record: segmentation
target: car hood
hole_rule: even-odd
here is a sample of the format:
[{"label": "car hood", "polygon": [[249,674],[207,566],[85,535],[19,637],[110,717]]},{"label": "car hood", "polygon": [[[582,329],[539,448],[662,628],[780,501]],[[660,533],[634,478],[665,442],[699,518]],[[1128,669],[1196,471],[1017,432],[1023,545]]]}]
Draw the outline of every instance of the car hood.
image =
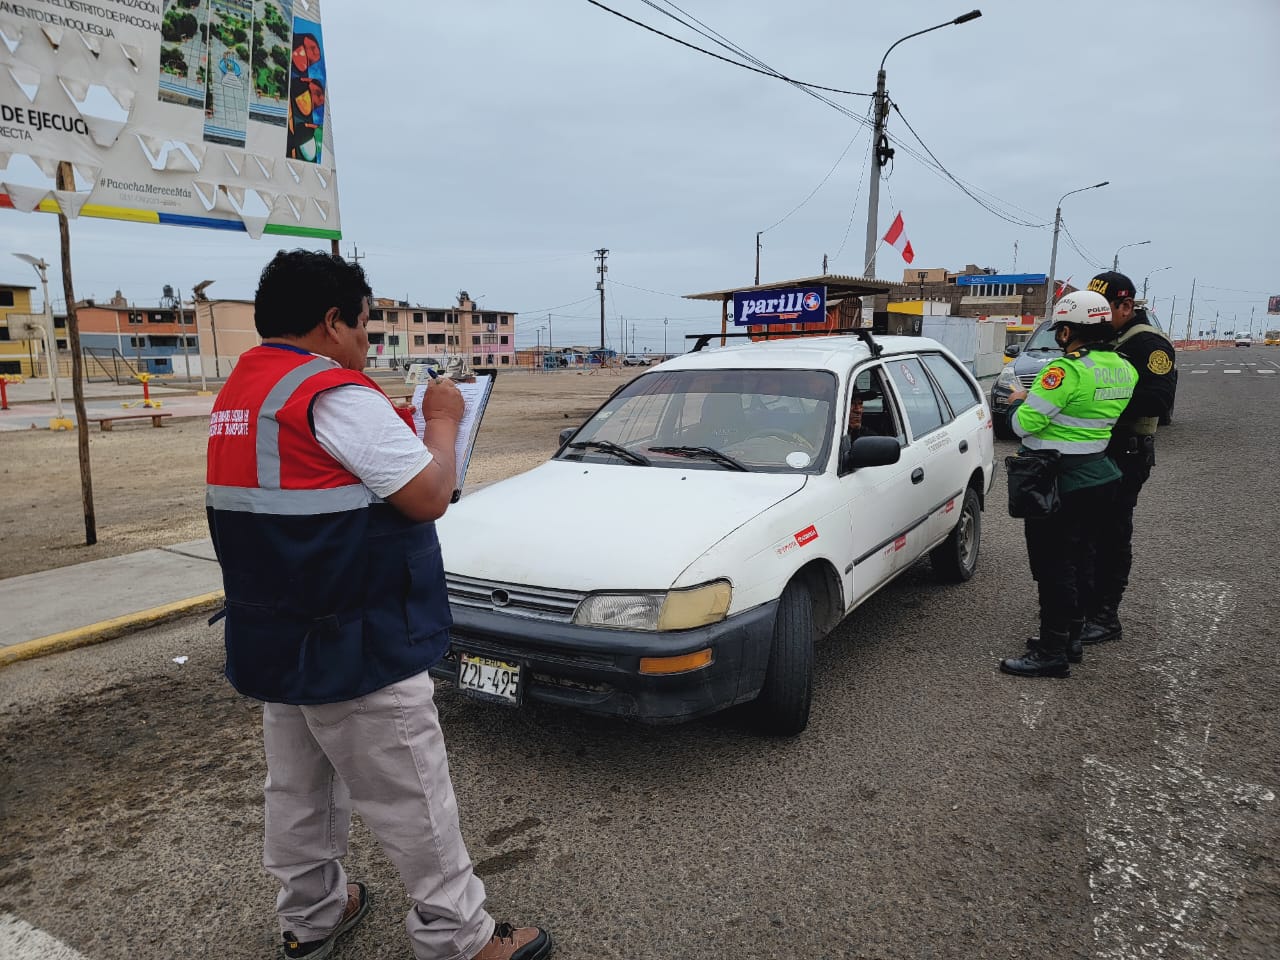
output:
[{"label": "car hood", "polygon": [[732,531],[803,488],[807,478],[801,474],[746,473],[716,469],[649,468],[629,465],[550,461],[530,471],[465,496],[436,522],[446,570],[451,574],[525,585],[579,591],[610,589],[666,589],[675,584],[682,571]]},{"label": "car hood", "polygon": [[1014,362],[1014,371],[1017,376],[1029,375],[1037,372],[1048,363],[1062,357],[1062,351],[1044,350],[1035,350],[1037,351],[1020,353]]}]

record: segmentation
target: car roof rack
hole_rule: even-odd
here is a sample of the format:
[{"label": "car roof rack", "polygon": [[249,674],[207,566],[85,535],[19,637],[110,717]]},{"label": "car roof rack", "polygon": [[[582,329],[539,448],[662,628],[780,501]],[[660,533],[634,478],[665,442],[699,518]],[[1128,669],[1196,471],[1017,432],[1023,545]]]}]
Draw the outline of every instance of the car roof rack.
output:
[{"label": "car roof rack", "polygon": [[[863,328],[839,328],[834,329],[786,331],[780,339],[810,336],[854,335],[867,344],[874,358],[879,356],[883,348],[873,339],[871,330]],[[704,348],[713,339],[747,338],[760,336],[759,332],[749,332],[690,334],[685,335],[685,340],[696,340],[691,352],[697,352]]]}]

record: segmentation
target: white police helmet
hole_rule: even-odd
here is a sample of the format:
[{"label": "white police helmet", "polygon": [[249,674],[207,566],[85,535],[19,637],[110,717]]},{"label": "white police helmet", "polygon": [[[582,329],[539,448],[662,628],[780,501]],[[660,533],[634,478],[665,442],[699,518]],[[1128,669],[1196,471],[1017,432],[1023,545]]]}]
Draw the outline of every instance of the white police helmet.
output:
[{"label": "white police helmet", "polygon": [[1064,295],[1053,307],[1051,328],[1056,330],[1065,324],[1077,329],[1081,328],[1110,326],[1112,319],[1112,308],[1104,295],[1088,290],[1080,290]]}]

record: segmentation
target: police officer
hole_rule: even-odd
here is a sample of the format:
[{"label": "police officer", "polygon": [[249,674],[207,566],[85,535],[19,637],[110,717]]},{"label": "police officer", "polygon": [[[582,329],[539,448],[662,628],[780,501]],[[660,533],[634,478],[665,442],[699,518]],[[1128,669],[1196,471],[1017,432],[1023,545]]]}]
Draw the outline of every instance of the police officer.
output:
[{"label": "police officer", "polygon": [[1148,322],[1144,312],[1135,313],[1133,281],[1121,273],[1109,271],[1095,276],[1087,288],[1104,296],[1112,307],[1113,349],[1137,368],[1138,382],[1134,395],[1113,431],[1108,452],[1123,474],[1120,486],[1106,513],[1098,517],[1101,527],[1098,559],[1095,568],[1096,583],[1081,636],[1082,643],[1093,644],[1121,638],[1122,629],[1117,613],[1127,585],[1132,563],[1133,516],[1138,498],[1155,462],[1155,436],[1160,418],[1172,411],[1177,381],[1175,348],[1166,336]]},{"label": "police officer", "polygon": [[1029,641],[1024,655],[1000,661],[1000,670],[1018,676],[1070,677],[1070,662],[1080,662],[1079,638],[1099,525],[1096,516],[1113,498],[1121,473],[1106,453],[1112,429],[1128,403],[1138,378],[1133,366],[1104,344],[1112,335],[1110,306],[1102,295],[1081,291],[1062,297],[1054,307],[1052,328],[1066,355],[1043,369],[1030,393],[1018,392],[1011,396],[1010,424],[1026,451],[1055,451],[1060,455],[1058,483],[1062,507],[1047,517],[1025,519],[1025,535],[1032,574],[1038,585],[1041,633]]}]

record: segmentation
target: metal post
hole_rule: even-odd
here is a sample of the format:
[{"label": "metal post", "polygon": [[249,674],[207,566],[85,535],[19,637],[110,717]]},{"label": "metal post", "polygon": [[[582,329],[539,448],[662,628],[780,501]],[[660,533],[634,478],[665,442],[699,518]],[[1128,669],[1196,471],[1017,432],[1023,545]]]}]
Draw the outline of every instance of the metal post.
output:
[{"label": "metal post", "polygon": [[220,363],[216,335],[216,322],[214,302],[209,300],[210,323],[215,363],[215,379],[220,379]]},{"label": "metal post", "polygon": [[669,319],[664,317],[664,351],[663,349],[664,360],[667,359],[668,345],[667,336]]},{"label": "metal post", "polygon": [[[183,351],[184,363],[186,370],[186,380],[189,384],[192,378],[190,373],[189,354],[187,340],[187,336],[185,332],[185,312],[179,287],[174,286],[177,294],[178,324],[179,334],[181,338]],[[118,322],[118,312],[117,314],[117,324]]]},{"label": "metal post", "polygon": [[1191,292],[1191,300],[1188,309],[1188,313],[1186,329],[1186,340],[1190,341],[1194,306],[1194,298],[1195,292],[1196,280],[1194,277]]},{"label": "metal post", "polygon": [[762,231],[758,231],[756,235],[755,268],[754,283],[758,286],[760,282],[760,264],[761,242]]},{"label": "metal post", "polygon": [[1052,308],[1055,283],[1056,258],[1061,220],[1061,209],[1059,205],[1055,211],[1054,229],[1052,242],[1050,267],[1046,283],[1046,289],[1044,315],[1046,319],[1050,317]]},{"label": "metal post", "polygon": [[43,261],[40,273],[44,302],[45,325],[44,323],[46,357],[51,383],[52,398],[55,402],[57,419],[62,420],[64,416],[59,380],[59,365],[54,326],[54,318],[48,291],[46,267]]}]

